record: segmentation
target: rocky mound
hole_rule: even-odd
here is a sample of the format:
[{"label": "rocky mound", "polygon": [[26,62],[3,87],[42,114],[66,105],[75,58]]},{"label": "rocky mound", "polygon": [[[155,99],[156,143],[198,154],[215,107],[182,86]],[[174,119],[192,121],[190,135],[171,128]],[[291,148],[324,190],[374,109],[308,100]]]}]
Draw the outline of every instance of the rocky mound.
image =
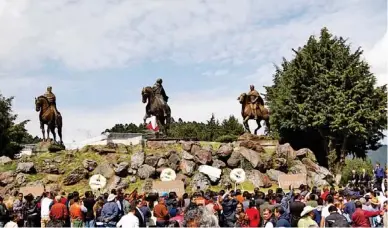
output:
[{"label": "rocky mound", "polygon": [[232,185],[229,175],[232,169],[241,168],[245,170],[248,182],[255,187],[270,187],[277,182],[279,174],[290,173],[294,174],[301,173],[307,174],[309,184],[321,186],[328,184],[326,180],[332,176],[326,168],[317,165],[313,152],[308,149],[302,149],[295,151],[289,144],[279,145],[273,148],[263,147],[265,143],[261,137],[248,134],[241,135],[237,142],[226,144],[216,144],[202,143],[190,141],[148,141],[146,147],[118,145],[112,144],[105,146],[88,146],[80,150],[62,151],[55,153],[44,153],[29,157],[23,157],[15,161],[2,157],[4,166],[0,171],[0,191],[6,193],[23,186],[45,184],[50,190],[67,189],[75,189],[80,186],[87,187],[87,179],[94,174],[100,174],[108,179],[107,190],[114,188],[125,188],[146,182],[150,179],[158,179],[163,169],[170,168],[176,171],[178,180],[184,181],[187,190],[191,191],[199,188],[204,190],[213,186],[221,186]]}]

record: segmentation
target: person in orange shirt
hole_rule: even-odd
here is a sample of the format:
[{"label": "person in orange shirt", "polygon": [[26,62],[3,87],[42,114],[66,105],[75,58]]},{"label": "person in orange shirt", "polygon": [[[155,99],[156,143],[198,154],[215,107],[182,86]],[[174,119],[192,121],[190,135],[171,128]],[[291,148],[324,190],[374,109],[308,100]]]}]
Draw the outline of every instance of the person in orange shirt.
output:
[{"label": "person in orange shirt", "polygon": [[154,208],[154,215],[156,218],[156,226],[159,227],[164,227],[166,226],[169,219],[169,213],[165,204],[165,202],[164,198],[160,198],[157,205]]},{"label": "person in orange shirt", "polygon": [[82,205],[84,204],[80,200],[78,196],[77,196],[73,198],[73,203],[70,208],[70,215],[71,219],[72,227],[83,227],[83,223],[84,219],[83,213],[85,213],[87,212],[87,208]]}]

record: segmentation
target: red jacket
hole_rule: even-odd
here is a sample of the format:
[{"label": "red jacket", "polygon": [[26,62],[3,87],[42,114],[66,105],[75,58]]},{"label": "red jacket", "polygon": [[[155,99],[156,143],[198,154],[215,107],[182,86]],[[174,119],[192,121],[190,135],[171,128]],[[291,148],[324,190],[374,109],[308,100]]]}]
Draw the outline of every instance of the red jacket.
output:
[{"label": "red jacket", "polygon": [[369,217],[373,217],[378,215],[382,212],[378,211],[374,212],[363,210],[361,208],[357,208],[355,212],[353,213],[352,218],[353,223],[353,227],[371,227],[369,220]]},{"label": "red jacket", "polygon": [[259,210],[258,210],[255,208],[248,208],[246,211],[246,213],[249,219],[249,227],[258,227],[258,226],[260,223],[260,215]]}]

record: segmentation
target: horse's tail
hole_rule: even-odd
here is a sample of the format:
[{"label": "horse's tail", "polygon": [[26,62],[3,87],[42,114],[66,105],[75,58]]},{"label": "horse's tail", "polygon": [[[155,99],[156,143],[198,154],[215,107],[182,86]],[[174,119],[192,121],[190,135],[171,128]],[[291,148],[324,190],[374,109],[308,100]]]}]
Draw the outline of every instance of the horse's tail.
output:
[{"label": "horse's tail", "polygon": [[58,129],[62,129],[63,124],[62,120],[62,116],[60,115],[59,114],[56,121],[57,123],[57,127]]}]

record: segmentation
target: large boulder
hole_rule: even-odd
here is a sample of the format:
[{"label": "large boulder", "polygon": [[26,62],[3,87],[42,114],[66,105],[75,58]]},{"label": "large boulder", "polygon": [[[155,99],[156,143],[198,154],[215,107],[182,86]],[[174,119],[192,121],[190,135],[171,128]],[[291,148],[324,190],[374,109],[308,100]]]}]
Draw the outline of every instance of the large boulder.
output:
[{"label": "large boulder", "polygon": [[294,162],[293,160],[290,168],[289,166],[288,172],[292,174],[306,174],[307,176],[307,169],[305,165],[300,161],[298,160],[294,160]]},{"label": "large boulder", "polygon": [[264,149],[258,141],[254,141],[249,140],[245,141],[240,142],[240,147],[244,147],[255,151],[259,153],[265,153],[265,150]]},{"label": "large boulder", "polygon": [[98,165],[94,171],[94,174],[100,174],[106,178],[108,179],[114,176],[115,174],[115,172],[111,165],[108,163],[103,163],[99,165]]},{"label": "large boulder", "polygon": [[315,186],[319,187],[329,185],[329,184],[326,179],[326,176],[322,174],[320,174],[310,171],[308,171],[307,182],[313,186]]},{"label": "large boulder", "polygon": [[194,160],[198,163],[203,165],[210,164],[212,161],[212,153],[209,151],[202,149],[201,150],[197,150],[194,154]]},{"label": "large boulder", "polygon": [[232,168],[235,168],[239,166],[241,161],[241,159],[243,159],[242,155],[240,153],[238,148],[235,148],[230,157],[227,161],[227,165]]},{"label": "large boulder", "polygon": [[146,164],[142,165],[138,170],[138,173],[137,174],[140,179],[147,179],[154,175],[155,173],[155,168]]},{"label": "large boulder", "polygon": [[61,170],[60,170],[58,166],[59,165],[51,164],[47,164],[46,167],[45,167],[40,171],[48,174],[61,174],[65,172]]},{"label": "large boulder", "polygon": [[226,166],[225,162],[222,161],[217,159],[214,159],[212,165],[213,167],[218,168],[225,168]]},{"label": "large boulder", "polygon": [[167,162],[168,167],[174,170],[174,172],[175,170],[176,172],[179,167],[180,161],[181,160],[177,153],[178,152],[173,151],[173,153],[172,151]]},{"label": "large boulder", "polygon": [[276,170],[280,170],[285,171],[287,170],[287,160],[284,158],[274,158],[273,161],[273,166],[272,168]]},{"label": "large boulder", "polygon": [[158,168],[166,166],[167,162],[167,159],[166,159],[162,157],[163,158],[160,158],[157,164],[157,166]]},{"label": "large boulder", "polygon": [[27,180],[27,178],[25,174],[21,173],[19,173],[18,175],[17,173],[15,180],[16,184],[20,186],[25,184]]},{"label": "large boulder", "polygon": [[34,168],[34,163],[32,162],[21,162],[23,163],[18,163],[17,167],[16,172],[21,173],[19,172],[29,174],[36,173],[35,166]]},{"label": "large boulder", "polygon": [[0,175],[0,186],[5,186],[13,182],[14,181],[15,173],[16,172],[11,171],[7,171],[5,172],[1,172]]},{"label": "large boulder", "polygon": [[118,163],[114,169],[115,174],[120,177],[126,177],[128,174],[128,170],[129,166],[128,162],[120,162],[119,165]]},{"label": "large boulder", "polygon": [[193,155],[189,153],[184,150],[183,152],[182,150],[182,158],[188,160],[194,160],[194,156]]},{"label": "large boulder", "polygon": [[208,189],[210,186],[210,181],[207,176],[199,172],[193,176],[191,183],[192,189],[192,191],[197,191],[198,188],[203,191]]},{"label": "large boulder", "polygon": [[94,170],[98,165],[96,161],[89,159],[84,159],[82,163],[84,168],[90,172]]},{"label": "large boulder", "polygon": [[266,175],[267,173],[267,175],[270,179],[270,180],[274,181],[278,181],[279,176],[285,174],[285,173],[278,170],[273,169],[267,170]]},{"label": "large boulder", "polygon": [[182,173],[183,174],[188,176],[192,176],[194,174],[196,167],[196,163],[192,161],[183,159],[182,160],[180,163],[180,169]]},{"label": "large boulder", "polygon": [[146,156],[145,160],[145,164],[150,165],[148,166],[156,167],[158,163],[158,162],[161,157],[162,156],[158,155],[152,154],[154,155]]},{"label": "large boulder", "polygon": [[5,165],[11,163],[12,163],[12,159],[8,158],[10,157],[5,156],[1,156],[0,159],[0,163],[1,165]]},{"label": "large boulder", "polygon": [[226,158],[230,156],[232,154],[233,150],[233,148],[231,144],[225,144],[221,145],[217,151],[217,153],[218,157],[222,158]]},{"label": "large boulder", "polygon": [[181,144],[183,150],[189,152],[191,151],[192,146],[194,142],[190,141],[186,142],[187,141],[182,141]]},{"label": "large boulder", "polygon": [[73,170],[64,178],[63,183],[65,186],[72,185],[73,185],[84,179],[88,178],[88,172],[82,167],[78,167]]},{"label": "large boulder", "polygon": [[308,171],[317,172],[320,168],[320,166],[308,158],[304,158],[303,157],[302,162],[306,167]]},{"label": "large boulder", "polygon": [[287,144],[277,145],[275,154],[276,152],[277,157],[284,158],[288,160],[294,160],[296,157],[296,153],[289,143],[285,143]]},{"label": "large boulder", "polygon": [[125,189],[129,187],[129,183],[126,179],[116,176],[115,175],[112,179],[112,180],[108,188],[109,192],[110,191],[113,189]]},{"label": "large boulder", "polygon": [[144,151],[139,151],[132,154],[131,159],[131,168],[133,169],[137,169],[142,165],[144,164],[145,159],[145,155]]},{"label": "large boulder", "polygon": [[198,171],[199,169],[199,172],[204,174],[209,178],[211,182],[215,183],[219,181],[221,177],[222,170],[221,169],[206,165],[200,165]]},{"label": "large boulder", "polygon": [[191,147],[190,153],[194,155],[198,152],[197,151],[201,150],[202,148],[202,146],[198,143],[193,143]]},{"label": "large boulder", "polygon": [[269,178],[266,174],[264,174],[257,170],[250,170],[246,172],[247,180],[251,182],[255,187],[259,187],[268,188],[272,186],[272,184]]},{"label": "large boulder", "polygon": [[249,149],[248,149],[244,147],[240,147],[238,151],[247,161],[251,163],[252,167],[255,168],[257,167],[260,161],[260,159],[259,155],[256,151]]},{"label": "large boulder", "polygon": [[315,154],[309,149],[307,148],[304,148],[300,149],[296,151],[296,155],[299,159],[308,158],[313,161],[317,161],[316,160]]}]

